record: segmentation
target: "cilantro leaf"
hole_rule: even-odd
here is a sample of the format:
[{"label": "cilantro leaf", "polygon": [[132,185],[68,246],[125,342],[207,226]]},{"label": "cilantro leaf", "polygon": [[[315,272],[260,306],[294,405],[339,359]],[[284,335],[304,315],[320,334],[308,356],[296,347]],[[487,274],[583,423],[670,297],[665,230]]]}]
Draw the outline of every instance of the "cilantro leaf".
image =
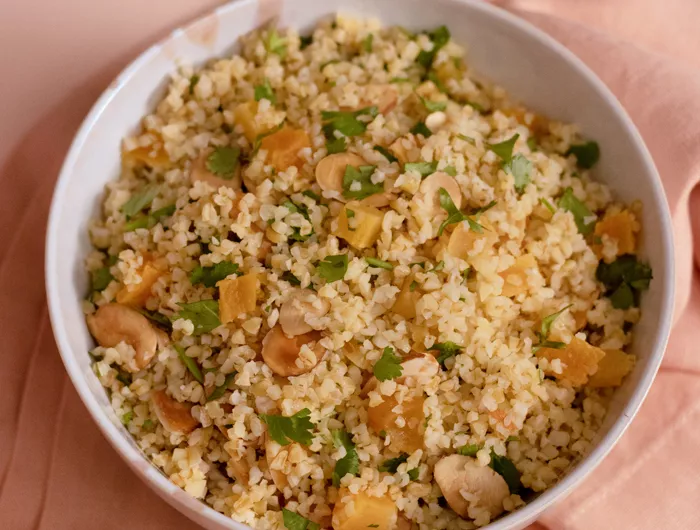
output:
[{"label": "cilantro leaf", "polygon": [[301,285],[301,281],[289,271],[285,271],[281,276],[280,279],[288,282],[292,285],[296,286],[300,286]]},{"label": "cilantro leaf", "polygon": [[365,261],[372,267],[382,268],[388,270],[393,270],[394,266],[390,263],[376,258],[370,257],[365,257]]},{"label": "cilantro leaf", "polygon": [[252,155],[256,154],[260,148],[262,144],[262,140],[267,137],[281,130],[284,126],[284,120],[272,129],[257,135],[254,141]]},{"label": "cilantro leaf", "polygon": [[343,177],[343,197],[361,200],[373,194],[384,192],[384,187],[382,183],[373,184],[371,177],[375,170],[376,166],[366,165],[357,167],[347,164]]},{"label": "cilantro leaf", "polygon": [[465,214],[456,207],[449,194],[443,187],[438,190],[440,206],[448,213],[448,217],[441,224],[438,230],[438,236],[441,236],[447,226],[461,222],[466,220],[472,232],[483,233],[483,226],[475,219],[471,216],[477,217],[494,206],[497,202],[493,201],[488,205],[474,211],[469,215]]},{"label": "cilantro leaf", "polygon": [[482,447],[481,445],[477,444],[469,444],[459,448],[457,452],[461,455],[466,456],[474,457]]},{"label": "cilantro leaf", "polygon": [[259,417],[267,424],[269,434],[273,440],[281,445],[285,446],[294,441],[307,446],[311,444],[313,440],[313,435],[311,432],[315,425],[309,420],[310,410],[306,408],[289,417],[263,414]]},{"label": "cilantro leaf", "polygon": [[536,333],[539,343],[533,346],[533,353],[544,347],[555,349],[563,349],[567,344],[556,341],[549,341],[548,338],[551,331],[551,327],[556,319],[565,311],[574,305],[570,304],[560,310],[543,318],[540,325],[540,330]]},{"label": "cilantro leaf", "polygon": [[132,421],[133,417],[133,411],[129,411],[122,415],[121,419],[122,423],[126,426],[127,425]]},{"label": "cilantro leaf", "polygon": [[254,95],[255,101],[259,101],[262,99],[266,99],[275,106],[277,99],[275,94],[273,91],[268,79],[265,77],[263,84],[255,86],[254,91]]},{"label": "cilantro leaf", "polygon": [[437,161],[427,162],[407,163],[403,166],[405,171],[412,171],[418,173],[421,177],[425,177],[433,173],[437,170]]},{"label": "cilantro leaf", "polygon": [[337,448],[344,447],[346,451],[346,455],[336,462],[333,474],[333,482],[334,486],[339,487],[341,479],[348,474],[355,475],[359,474],[359,458],[355,446],[349,433],[341,429],[333,429],[331,433],[334,445]]},{"label": "cilantro leaf", "polygon": [[596,223],[596,217],[588,208],[588,207],[575,196],[571,187],[568,187],[558,201],[558,206],[563,210],[571,212],[574,217],[577,226],[580,233],[584,235],[591,233]]},{"label": "cilantro leaf", "polygon": [[520,193],[522,193],[527,185],[530,181],[530,174],[532,167],[532,163],[527,158],[520,154],[516,154],[508,163],[503,166],[505,171],[513,176],[515,189]]},{"label": "cilantro leaf", "polygon": [[110,271],[110,266],[106,266],[99,269],[95,270],[91,272],[91,287],[93,291],[103,291],[111,282],[114,278]]},{"label": "cilantro leaf", "polygon": [[553,214],[556,212],[556,208],[546,199],[544,198],[540,198],[539,202],[544,206]]},{"label": "cilantro leaf", "polygon": [[609,296],[612,306],[617,309],[628,309],[631,307],[635,306],[635,296],[633,291],[629,284],[623,282],[619,287],[612,292]]},{"label": "cilantro leaf", "polygon": [[[405,453],[402,453],[397,457],[385,460],[379,467],[378,470],[381,472],[397,473],[399,466],[407,461],[409,455]],[[419,470],[418,468],[414,468],[406,472],[411,480],[415,480],[418,478]]]},{"label": "cilantro leaf", "polygon": [[574,144],[566,151],[565,155],[568,156],[572,154],[576,157],[578,166],[585,169],[590,169],[596,164],[600,156],[600,152],[599,145],[594,141],[590,141],[580,144]]},{"label": "cilantro leaf", "polygon": [[129,222],[124,225],[124,231],[129,232],[137,229],[144,228],[149,229],[153,227],[163,218],[173,215],[176,210],[176,205],[173,204],[168,206],[161,208],[146,215],[142,215],[135,217]]},{"label": "cilantro leaf", "polygon": [[462,346],[450,341],[442,343],[436,343],[429,349],[432,351],[436,351],[441,352],[436,359],[444,369],[445,365],[445,361],[449,358],[455,356],[459,353],[462,348]]},{"label": "cilantro leaf", "polygon": [[348,137],[361,135],[366,131],[367,127],[366,123],[357,119],[361,116],[367,115],[373,118],[378,115],[378,110],[376,106],[370,106],[354,111],[322,111],[321,116],[323,123],[324,121],[323,129],[325,136],[330,139],[335,138],[334,132],[337,131]]},{"label": "cilantro leaf", "polygon": [[310,198],[316,202],[320,202],[321,201],[321,197],[312,191],[310,190],[306,190],[301,194],[303,195]]},{"label": "cilantro leaf", "polygon": [[372,52],[372,48],[374,36],[373,34],[368,34],[362,42],[362,46],[364,50],[367,54]]},{"label": "cilantro leaf", "polygon": [[609,264],[601,260],[596,271],[596,277],[606,288],[606,294],[610,299],[614,308],[625,309],[638,305],[638,301],[641,291],[648,289],[653,276],[651,267],[647,264],[638,261],[637,256],[630,254],[626,254]]},{"label": "cilantro leaf", "polygon": [[341,254],[339,255],[330,255],[318,264],[318,274],[329,283],[343,279],[348,269],[348,254]]},{"label": "cilantro leaf", "polygon": [[216,283],[228,277],[229,275],[238,273],[239,265],[231,262],[221,262],[211,266],[205,267],[199,266],[193,270],[190,276],[191,285],[202,284],[208,287],[214,287]]},{"label": "cilantro leaf", "polygon": [[513,150],[516,142],[520,135],[516,133],[509,139],[496,144],[487,144],[488,149],[492,151],[501,158],[504,164],[508,164],[511,160],[513,156]]},{"label": "cilantro leaf", "polygon": [[529,149],[533,152],[537,150],[537,140],[534,136],[530,136],[527,140],[526,143]]},{"label": "cilantro leaf", "polygon": [[516,494],[519,492],[522,486],[520,478],[520,473],[511,460],[504,456],[501,456],[492,451],[491,454],[491,461],[489,465],[496,472],[503,477],[508,486],[511,493]]},{"label": "cilantro leaf", "polygon": [[420,96],[419,97],[421,102],[428,112],[444,111],[446,109],[447,103],[443,101],[434,101],[428,100]]},{"label": "cilantro leaf", "polygon": [[437,54],[441,48],[443,48],[449,41],[451,37],[449,30],[446,26],[443,25],[428,33],[428,35],[433,45],[432,49],[429,51],[422,50],[417,57],[416,61],[427,70],[430,70]]},{"label": "cilantro leaf", "polygon": [[410,133],[423,135],[426,139],[433,135],[431,131],[424,122],[419,122],[414,125],[414,127],[410,129]]},{"label": "cilantro leaf", "polygon": [[266,37],[264,41],[264,46],[267,52],[278,55],[283,60],[287,53],[286,38],[281,37],[278,33],[276,28],[271,28],[267,33]]},{"label": "cilantro leaf", "polygon": [[120,209],[120,210],[128,219],[139,213],[144,209],[149,206],[158,193],[160,187],[152,185],[147,187],[140,192],[133,195],[131,197]]},{"label": "cilantro leaf", "polygon": [[386,381],[401,376],[403,369],[401,362],[401,358],[395,355],[393,348],[387,346],[383,351],[382,357],[376,362],[373,368],[373,375],[380,381]]},{"label": "cilantro leaf", "polygon": [[157,324],[161,326],[169,329],[173,326],[169,318],[158,311],[151,311],[143,308],[139,308],[138,311],[140,313],[150,320]]},{"label": "cilantro leaf", "polygon": [[347,148],[346,140],[345,137],[338,137],[340,138],[330,139],[326,142],[326,147],[328,154],[333,154],[343,152],[345,152]]},{"label": "cilantro leaf", "polygon": [[397,162],[398,162],[398,159],[387,149],[381,146],[374,146],[374,148],[373,149],[383,155],[390,163]]},{"label": "cilantro leaf", "polygon": [[176,345],[174,347],[180,359],[188,370],[192,375],[196,381],[203,385],[203,376],[200,368],[195,359],[187,355],[183,347]]},{"label": "cilantro leaf", "polygon": [[192,321],[194,327],[194,335],[197,336],[211,331],[221,325],[219,317],[219,305],[217,301],[209,299],[190,303],[180,303],[181,310],[170,318],[173,322],[180,318]]},{"label": "cilantro leaf", "polygon": [[232,147],[222,146],[218,146],[210,153],[206,160],[206,168],[213,174],[229,181],[234,176],[239,164],[240,148],[236,146]]},{"label": "cilantro leaf", "polygon": [[194,95],[194,90],[196,86],[200,79],[200,76],[197,74],[191,75],[188,91],[190,95]]},{"label": "cilantro leaf", "polygon": [[282,509],[283,519],[283,524],[287,530],[320,530],[320,525],[309,520],[300,515],[285,508]]},{"label": "cilantro leaf", "polygon": [[445,173],[453,177],[455,177],[457,174],[457,169],[453,166],[449,165],[451,166],[446,166],[443,170]]},{"label": "cilantro leaf", "polygon": [[222,397],[237,374],[237,372],[233,372],[226,375],[225,380],[223,384],[214,388],[213,390],[206,399],[207,402],[216,400]]}]

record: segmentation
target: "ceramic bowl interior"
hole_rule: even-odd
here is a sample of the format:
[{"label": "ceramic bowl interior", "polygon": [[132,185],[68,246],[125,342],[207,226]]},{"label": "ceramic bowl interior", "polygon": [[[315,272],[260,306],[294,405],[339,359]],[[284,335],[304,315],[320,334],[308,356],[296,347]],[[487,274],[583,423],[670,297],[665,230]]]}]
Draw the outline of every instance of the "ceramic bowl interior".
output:
[{"label": "ceramic bowl interior", "polygon": [[312,29],[316,22],[337,12],[366,17],[377,17],[386,25],[401,25],[417,31],[447,24],[455,40],[468,48],[467,62],[487,78],[505,87],[513,96],[535,110],[550,117],[579,124],[585,135],[598,141],[603,153],[594,174],[625,201],[643,201],[643,244],[655,277],[642,301],[642,316],[632,348],[640,362],[616,394],[594,450],[556,485],[523,508],[489,525],[492,530],[522,528],[555,500],[562,497],[586,476],[613,446],[635,414],[652,381],[662,357],[670,327],[673,293],[672,234],[668,209],[655,167],[636,129],[611,93],[586,67],[567,50],[532,26],[501,10],[481,2],[469,0],[285,0],[241,0],[222,7],[146,51],[120,75],[96,103],[76,137],[62,169],[52,205],[47,238],[46,277],[52,325],[65,366],[86,407],[111,444],[144,481],[180,511],[207,528],[247,529],[196,501],[168,481],[141,453],[112,411],[106,393],[91,370],[87,352],[94,345],[85,325],[80,303],[89,288],[83,262],[90,248],[87,232],[88,219],[99,214],[99,207],[105,184],[119,175],[121,137],[134,132],[143,117],[163,95],[169,74],[175,70],[179,61],[200,64],[213,57],[227,55],[234,51],[237,37],[276,17],[280,26],[295,26],[302,32]]}]

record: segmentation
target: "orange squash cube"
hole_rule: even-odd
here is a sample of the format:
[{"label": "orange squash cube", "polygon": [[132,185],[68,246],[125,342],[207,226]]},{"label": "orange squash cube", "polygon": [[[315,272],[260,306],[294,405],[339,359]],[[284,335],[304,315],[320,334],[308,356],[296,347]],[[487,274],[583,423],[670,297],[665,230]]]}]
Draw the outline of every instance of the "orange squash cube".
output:
[{"label": "orange squash cube", "polygon": [[536,353],[537,358],[545,358],[551,361],[558,359],[562,362],[562,373],[558,374],[550,370],[546,371],[547,375],[550,375],[558,379],[570,382],[574,386],[581,386],[585,384],[590,376],[597,372],[599,364],[606,354],[602,349],[591,345],[584,341],[574,337],[568,345],[561,349],[545,348],[539,349]]},{"label": "orange squash cube", "polygon": [[[368,425],[377,435],[383,431],[390,437],[390,447],[397,452],[411,453],[423,447],[423,437],[425,429],[425,416],[423,410],[424,398],[422,395],[407,399],[402,402],[402,412],[398,414],[392,410],[397,406],[398,402],[393,396],[384,396],[381,404],[368,408]],[[404,427],[400,427],[396,424],[396,420],[400,415],[405,421]]]},{"label": "orange squash cube", "polygon": [[261,149],[267,151],[267,160],[278,172],[286,170],[289,166],[295,166],[300,170],[303,164],[303,160],[299,156],[299,151],[304,148],[312,146],[309,136],[304,130],[285,127],[278,131],[263,138],[261,145]]},{"label": "orange squash cube", "polygon": [[[345,488],[339,492],[339,500],[334,507],[332,519],[332,530],[365,530],[372,528],[379,530],[390,530],[396,527],[398,509],[395,503],[388,497],[373,497],[364,492],[352,495]],[[349,502],[343,502],[344,498],[350,494],[353,499]]]},{"label": "orange squash cube", "polygon": [[256,307],[258,284],[258,279],[256,274],[248,274],[236,278],[226,279],[220,281],[216,284],[219,289],[220,298],[219,301],[219,316],[222,323],[226,323],[231,322],[240,315],[254,311]]},{"label": "orange squash cube", "polygon": [[[338,218],[338,227],[336,235],[346,240],[349,244],[358,249],[362,249],[370,247],[375,243],[380,234],[384,213],[378,209],[358,202],[350,202],[342,209]],[[351,215],[352,222],[349,221],[348,215]],[[349,210],[353,214],[348,214]]]},{"label": "orange squash cube", "polygon": [[[623,210],[620,212],[606,215],[595,225],[594,235],[600,238],[604,235],[617,242],[617,251],[616,256],[634,253],[636,249],[636,237],[641,228],[640,224],[633,213],[628,210]],[[593,246],[594,251],[599,258],[603,258],[603,245],[596,242]]]},{"label": "orange squash cube", "polygon": [[480,221],[480,224],[484,227],[484,231],[480,233],[471,230],[467,222],[459,222],[451,234],[447,246],[447,251],[453,256],[464,260],[468,260],[470,251],[472,251],[477,241],[483,239],[486,241],[485,248],[494,246],[498,240],[498,237],[492,226],[486,221]]},{"label": "orange squash cube", "polygon": [[612,387],[616,387],[621,385],[624,379],[632,370],[636,362],[636,358],[633,354],[628,354],[620,350],[604,350],[605,355],[600,361],[598,365],[598,369],[590,378],[587,385],[595,388]]},{"label": "orange squash cube", "polygon": [[140,274],[142,281],[137,284],[126,285],[117,293],[116,298],[118,303],[131,306],[143,306],[147,300],[151,295],[151,288],[162,274],[162,272],[150,262],[145,262],[141,270]]},{"label": "orange squash cube", "polygon": [[527,291],[527,283],[528,271],[537,268],[537,263],[533,255],[526,254],[516,258],[514,265],[498,274],[505,280],[502,290],[502,296],[512,297]]},{"label": "orange squash cube", "polygon": [[416,290],[411,291],[411,285],[413,282],[413,275],[409,275],[405,280],[394,304],[392,307],[393,312],[402,316],[407,320],[415,318],[416,314],[416,305],[422,294]]}]

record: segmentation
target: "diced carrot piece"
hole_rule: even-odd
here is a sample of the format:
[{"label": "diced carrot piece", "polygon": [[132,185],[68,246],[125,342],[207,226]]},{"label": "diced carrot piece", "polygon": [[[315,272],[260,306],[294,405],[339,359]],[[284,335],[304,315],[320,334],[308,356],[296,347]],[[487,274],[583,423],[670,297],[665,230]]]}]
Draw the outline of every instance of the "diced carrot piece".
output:
[{"label": "diced carrot piece", "polygon": [[143,306],[147,300],[151,295],[151,291],[152,287],[161,275],[163,274],[161,270],[156,267],[150,262],[145,262],[139,274],[142,280],[139,284],[124,285],[116,296],[117,303],[133,306]]},{"label": "diced carrot piece", "polygon": [[[640,224],[633,213],[627,209],[620,212],[606,215],[596,224],[594,234],[600,238],[604,235],[617,242],[617,256],[634,253],[636,249],[636,237],[641,228]],[[599,258],[603,258],[603,245],[599,243],[594,243],[593,249]]]},{"label": "diced carrot piece", "polygon": [[498,274],[505,280],[502,290],[502,296],[512,297],[527,291],[527,283],[528,271],[537,268],[537,263],[534,257],[530,254],[526,254],[516,258],[514,265]]},{"label": "diced carrot piece", "polygon": [[631,372],[637,359],[634,355],[628,354],[620,350],[604,350],[605,355],[598,365],[598,369],[589,379],[588,385],[595,388],[610,387],[616,387],[621,385],[625,376]]},{"label": "diced carrot piece", "polygon": [[267,162],[274,166],[277,171],[283,171],[291,166],[295,166],[300,170],[304,162],[299,156],[299,152],[302,148],[311,147],[311,142],[309,136],[304,130],[285,127],[280,130],[262,139],[261,148],[267,151]]},{"label": "diced carrot piece", "polygon": [[256,274],[248,274],[236,278],[220,280],[216,285],[219,289],[220,298],[219,303],[219,312],[221,322],[225,324],[232,321],[240,315],[254,311],[256,307],[258,284],[258,279]]},{"label": "diced carrot piece", "polygon": [[545,358],[551,361],[558,359],[562,362],[562,373],[558,374],[548,369],[546,373],[558,379],[567,381],[576,386],[583,386],[588,380],[589,376],[593,375],[598,369],[599,364],[606,354],[602,349],[591,345],[584,341],[574,337],[568,345],[561,349],[547,348],[547,347],[539,349],[536,353],[537,358]]},{"label": "diced carrot piece", "polygon": [[[425,427],[425,416],[423,410],[424,396],[412,397],[402,402],[402,412],[398,414],[392,410],[397,406],[398,402],[393,396],[384,396],[384,401],[375,407],[369,407],[368,412],[368,425],[377,435],[383,431],[390,437],[390,445],[395,451],[411,453],[416,450],[423,447],[423,438]],[[396,420],[398,416],[404,417],[405,423],[403,427],[396,426]]]}]

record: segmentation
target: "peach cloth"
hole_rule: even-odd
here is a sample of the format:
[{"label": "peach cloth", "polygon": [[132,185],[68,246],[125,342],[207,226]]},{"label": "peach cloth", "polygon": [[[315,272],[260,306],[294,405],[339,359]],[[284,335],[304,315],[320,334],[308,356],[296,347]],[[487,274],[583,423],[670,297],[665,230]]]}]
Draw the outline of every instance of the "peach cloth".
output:
[{"label": "peach cloth", "polygon": [[[132,56],[175,26],[218,3],[214,0],[113,0],[108,2],[31,0],[1,3],[0,12],[0,72],[0,140],[0,334],[2,338],[0,380],[0,529],[182,529],[196,526],[162,501],[132,474],[98,432],[69,382],[55,347],[48,321],[43,281],[43,240],[47,211],[56,175],[74,132],[99,93]],[[700,326],[700,284],[692,248],[700,233],[700,192],[696,186],[700,175],[700,79],[694,72],[700,65],[700,37],[696,29],[700,6],[696,0],[502,0],[496,3],[515,11],[554,36],[581,57],[611,87],[636,122],[659,168],[674,216],[677,245],[679,297],[672,339],[661,371],[637,419],[608,458],[575,493],[549,511],[531,528],[548,529],[633,528],[637,530],[700,528],[700,451],[700,360],[693,339]]]}]

